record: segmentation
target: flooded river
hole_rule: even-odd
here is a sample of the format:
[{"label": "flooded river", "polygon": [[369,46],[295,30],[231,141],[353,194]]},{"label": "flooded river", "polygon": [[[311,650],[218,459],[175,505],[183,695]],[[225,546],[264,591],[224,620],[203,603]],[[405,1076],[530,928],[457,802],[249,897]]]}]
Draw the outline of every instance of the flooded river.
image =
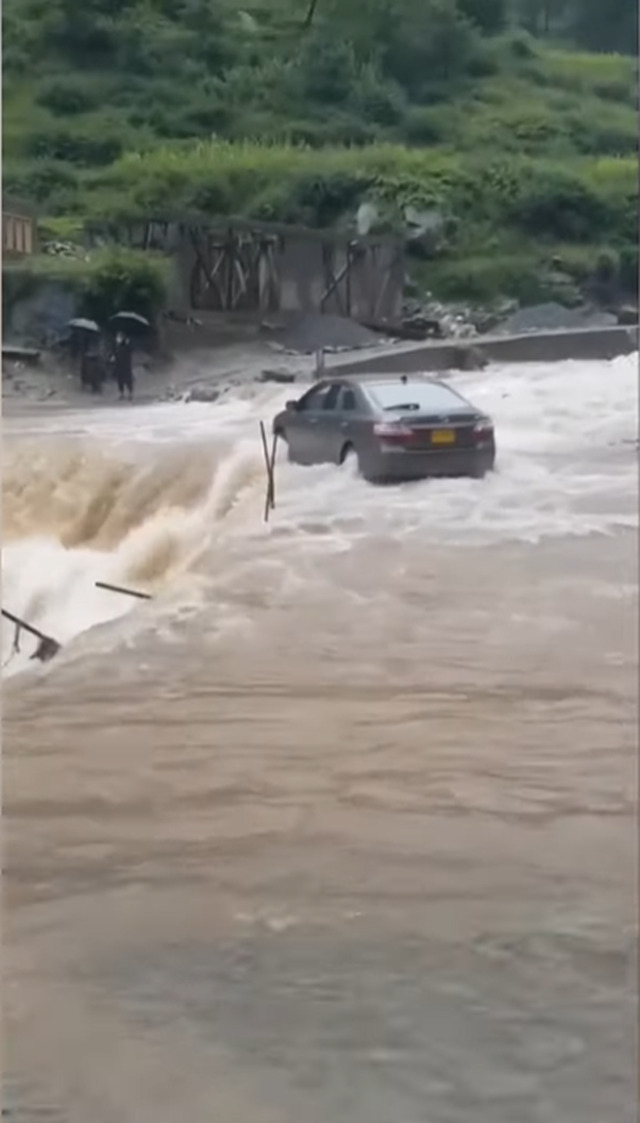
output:
[{"label": "flooded river", "polygon": [[[434,481],[376,490],[345,470],[277,464],[276,508],[266,526],[258,420],[269,421],[291,390],[249,387],[217,405],[181,404],[45,412],[5,420],[3,479],[3,604],[64,644],[61,654],[44,668],[29,660],[34,644],[3,627],[4,711],[6,1111],[12,1123],[620,1123],[636,1118],[637,460],[637,356],[604,363],[496,368],[452,380],[497,423],[498,471],[483,481]],[[98,580],[151,592],[147,603],[96,588]]]}]

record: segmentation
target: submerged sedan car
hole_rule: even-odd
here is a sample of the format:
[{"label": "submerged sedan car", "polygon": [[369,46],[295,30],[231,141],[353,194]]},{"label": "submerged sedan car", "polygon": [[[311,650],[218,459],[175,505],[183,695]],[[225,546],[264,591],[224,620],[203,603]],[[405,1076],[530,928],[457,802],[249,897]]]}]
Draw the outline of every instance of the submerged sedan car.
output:
[{"label": "submerged sedan car", "polygon": [[415,376],[365,376],[352,379],[326,379],[317,383],[297,401],[290,401],[274,421],[273,430],[288,446],[289,459],[297,464],[343,463],[351,458],[356,460],[361,474],[371,482],[405,481],[433,476],[469,476],[480,478],[494,467],[496,451],[493,422],[444,382]]}]

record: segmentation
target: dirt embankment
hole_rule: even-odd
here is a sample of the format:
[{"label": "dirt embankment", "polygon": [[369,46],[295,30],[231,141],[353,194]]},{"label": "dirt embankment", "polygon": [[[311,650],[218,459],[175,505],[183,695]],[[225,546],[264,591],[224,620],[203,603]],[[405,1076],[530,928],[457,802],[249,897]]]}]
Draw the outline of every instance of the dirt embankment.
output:
[{"label": "dirt embankment", "polygon": [[[342,374],[478,369],[490,362],[551,362],[569,360],[609,360],[638,350],[638,326],[612,325],[569,327],[427,341],[409,343],[390,340],[356,323],[336,317],[307,316],[282,324],[240,324],[222,331],[209,324],[173,328],[163,341],[160,357],[140,355],[136,367],[136,400],[143,402],[183,399],[215,401],[228,390],[259,381],[306,382],[317,368],[319,353],[326,370]],[[69,360],[45,350],[35,362],[3,356],[3,398],[8,408],[48,405],[110,404],[118,398],[114,382],[108,380],[101,394],[89,395],[81,389],[79,377]]]}]

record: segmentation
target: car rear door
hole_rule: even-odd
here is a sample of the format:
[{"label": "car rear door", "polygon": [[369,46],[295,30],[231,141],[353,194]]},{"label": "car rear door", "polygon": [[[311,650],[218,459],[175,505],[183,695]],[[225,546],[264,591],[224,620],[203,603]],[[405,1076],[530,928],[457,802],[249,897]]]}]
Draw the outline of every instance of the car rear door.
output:
[{"label": "car rear door", "polygon": [[343,442],[341,431],[342,412],[341,407],[343,388],[342,383],[332,383],[322,401],[315,426],[315,432],[318,462],[337,462],[339,458],[339,452]]},{"label": "car rear door", "polygon": [[322,438],[326,451],[326,459],[340,464],[345,447],[350,445],[356,447],[358,432],[358,422],[362,423],[364,406],[356,387],[347,383],[339,384],[337,394],[327,400],[322,421]]},{"label": "car rear door", "polygon": [[323,442],[320,435],[324,403],[333,389],[333,384],[324,382],[314,387],[298,402],[298,407],[287,426],[287,438],[292,459],[301,464],[308,465],[323,462],[326,458],[323,453]]}]

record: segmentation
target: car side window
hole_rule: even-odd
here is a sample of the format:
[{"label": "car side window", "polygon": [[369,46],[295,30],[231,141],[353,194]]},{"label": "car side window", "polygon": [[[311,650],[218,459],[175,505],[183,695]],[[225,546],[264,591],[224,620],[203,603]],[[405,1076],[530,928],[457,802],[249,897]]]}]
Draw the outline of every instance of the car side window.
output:
[{"label": "car side window", "polygon": [[323,408],[323,403],[329,392],[333,388],[328,385],[321,385],[309,391],[305,397],[300,400],[298,408],[299,412],[306,412],[315,411]]},{"label": "car side window", "polygon": [[335,385],[331,385],[322,403],[322,407],[323,411],[334,410],[337,406],[341,391],[340,385],[333,384]]},{"label": "car side window", "polygon": [[353,389],[349,387],[345,387],[342,389],[339,406],[339,409],[343,411],[352,411],[357,409],[357,402],[356,395]]}]

